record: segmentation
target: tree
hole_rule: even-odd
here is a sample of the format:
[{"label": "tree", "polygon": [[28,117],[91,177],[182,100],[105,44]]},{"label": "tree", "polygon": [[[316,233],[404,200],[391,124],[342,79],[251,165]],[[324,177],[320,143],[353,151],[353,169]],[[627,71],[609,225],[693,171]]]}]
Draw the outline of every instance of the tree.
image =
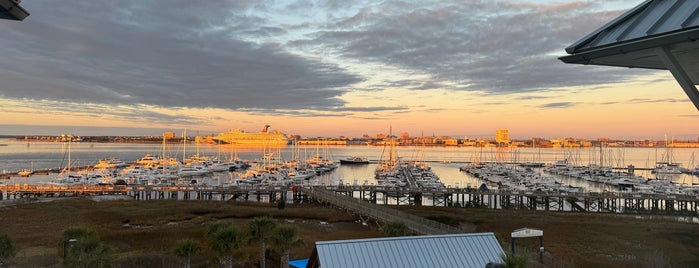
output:
[{"label": "tree", "polygon": [[233,251],[240,248],[243,243],[243,233],[229,223],[221,222],[217,222],[212,225],[207,232],[207,236],[209,240],[209,246],[217,255],[223,267],[232,268],[233,260]]},{"label": "tree", "polygon": [[414,235],[414,232],[410,229],[402,222],[388,222],[390,223],[386,223],[382,228],[382,231],[386,236],[391,237],[405,236]]},{"label": "tree", "polygon": [[281,267],[289,268],[289,259],[290,251],[293,247],[297,247],[302,245],[305,243],[297,237],[298,233],[297,229],[292,226],[281,226],[276,228],[272,236],[271,235],[271,240],[282,254],[281,261]]},{"label": "tree", "polygon": [[15,248],[13,243],[9,236],[5,234],[1,235],[0,236],[0,266],[3,264],[5,259],[8,259],[15,256],[16,252],[16,248]]},{"label": "tree", "polygon": [[184,267],[189,268],[191,261],[191,256],[198,254],[201,249],[201,245],[197,242],[191,239],[180,239],[177,243],[173,251],[174,251],[175,255],[181,258],[184,258]]},{"label": "tree", "polygon": [[265,249],[266,251],[265,243],[265,239],[269,236],[276,226],[276,222],[272,218],[266,217],[258,217],[250,221],[248,225],[248,230],[250,234],[251,241],[255,242],[259,241],[260,245],[260,268],[266,268],[266,260]]},{"label": "tree", "polygon": [[95,267],[99,268],[106,267],[111,267],[111,261],[109,257],[110,249],[102,244],[96,233],[88,229],[79,227],[72,227],[65,230],[60,243],[62,244],[64,256],[64,267]]}]

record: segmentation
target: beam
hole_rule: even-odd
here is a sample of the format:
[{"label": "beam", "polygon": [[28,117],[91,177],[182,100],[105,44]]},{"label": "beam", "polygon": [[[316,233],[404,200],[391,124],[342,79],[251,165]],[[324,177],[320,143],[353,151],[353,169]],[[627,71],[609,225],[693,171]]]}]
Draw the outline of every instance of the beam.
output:
[{"label": "beam", "polygon": [[655,49],[657,54],[680,85],[694,105],[699,111],[699,92],[694,84],[681,65],[667,47],[662,46]]},{"label": "beam", "polygon": [[22,20],[29,16],[29,12],[20,6],[19,4],[22,0],[0,0],[0,19],[15,20],[21,21]]}]

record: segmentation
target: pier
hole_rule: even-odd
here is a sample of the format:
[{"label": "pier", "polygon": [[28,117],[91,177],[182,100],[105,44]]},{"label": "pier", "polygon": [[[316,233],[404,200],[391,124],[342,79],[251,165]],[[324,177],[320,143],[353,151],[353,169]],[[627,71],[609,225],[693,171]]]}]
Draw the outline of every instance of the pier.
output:
[{"label": "pier", "polygon": [[373,219],[384,223],[391,222],[402,222],[410,229],[419,234],[430,235],[457,233],[461,232],[460,230],[451,226],[417,216],[374,203],[361,202],[361,200],[345,195],[339,194],[330,190],[320,187],[300,188],[304,194],[321,203],[331,205],[341,209],[344,209],[358,215],[363,219]]},{"label": "pier", "polygon": [[[81,185],[69,186],[47,185],[0,185],[0,200],[29,198],[95,195],[125,195],[137,200],[154,200],[161,199],[184,200],[229,200],[267,202],[324,202],[371,217],[381,218],[381,206],[425,206],[500,209],[521,209],[539,211],[598,213],[645,214],[689,216],[699,216],[699,197],[686,195],[623,193],[547,193],[527,191],[480,190],[475,188],[451,188],[436,190],[409,188],[396,188],[373,186],[328,186],[324,187],[296,186],[287,187],[277,186],[251,186],[229,187],[203,186],[156,186],[134,185]],[[343,196],[340,200],[331,196]],[[398,218],[388,218],[382,220],[389,220]],[[374,212],[368,211],[370,207]]]}]

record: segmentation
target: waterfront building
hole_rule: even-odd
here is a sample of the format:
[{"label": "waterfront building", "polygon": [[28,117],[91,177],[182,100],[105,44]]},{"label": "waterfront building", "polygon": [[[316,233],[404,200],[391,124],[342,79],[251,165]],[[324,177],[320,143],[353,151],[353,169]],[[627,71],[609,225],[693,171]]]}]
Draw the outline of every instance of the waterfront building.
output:
[{"label": "waterfront building", "polygon": [[175,133],[173,132],[164,132],[163,137],[166,139],[174,139],[175,137]]},{"label": "waterfront building", "polygon": [[510,140],[509,135],[509,130],[505,129],[500,129],[496,130],[495,140],[498,145],[505,145],[509,144]]}]

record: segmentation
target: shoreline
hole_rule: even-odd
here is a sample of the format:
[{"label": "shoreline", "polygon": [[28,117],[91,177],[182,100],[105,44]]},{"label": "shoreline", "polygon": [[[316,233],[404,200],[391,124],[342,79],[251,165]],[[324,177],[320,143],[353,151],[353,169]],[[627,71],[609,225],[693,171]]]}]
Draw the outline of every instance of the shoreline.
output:
[{"label": "shoreline", "polygon": [[[480,146],[477,144],[448,144],[439,142],[435,143],[398,142],[394,146],[404,147],[417,146],[436,147],[459,148],[502,148],[507,149],[530,148],[553,149],[559,149],[563,150],[599,148],[599,144],[565,146],[541,145],[533,146],[530,144],[524,144],[525,140],[512,140],[518,145],[500,146],[490,143]],[[170,138],[163,141],[162,137],[140,136],[83,136],[80,141],[72,141],[75,143],[106,143],[129,144],[166,144],[170,145],[183,143],[182,138]],[[314,145],[326,143],[331,146],[371,146],[378,147],[385,146],[381,140],[372,139],[368,140],[346,139],[318,139],[310,140],[302,139],[297,141],[302,145]],[[636,144],[643,141],[635,141],[631,144],[606,143],[602,148],[650,148],[661,149],[684,148],[684,149],[699,148],[699,143],[685,141],[666,145],[658,144]],[[60,140],[60,136],[42,136],[39,138],[34,138],[26,139],[27,136],[4,136],[0,135],[0,138],[13,139],[18,142],[56,143],[65,142]],[[229,143],[204,142],[199,145],[229,145]],[[293,146],[294,140],[290,140],[288,144],[276,145],[282,147],[289,146]],[[237,144],[243,147],[264,147],[263,145],[257,146],[246,144]],[[7,144],[0,144],[0,146],[7,146]]]}]

